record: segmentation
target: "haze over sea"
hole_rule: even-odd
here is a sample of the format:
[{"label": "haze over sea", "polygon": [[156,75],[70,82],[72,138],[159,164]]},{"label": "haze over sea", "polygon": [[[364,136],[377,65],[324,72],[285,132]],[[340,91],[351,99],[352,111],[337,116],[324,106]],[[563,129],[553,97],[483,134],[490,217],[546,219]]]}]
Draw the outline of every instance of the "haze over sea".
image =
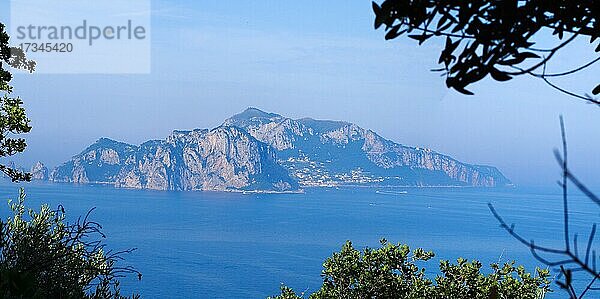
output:
[{"label": "haze over sea", "polygon": [[[435,275],[439,259],[478,258],[487,266],[491,262],[516,260],[532,272],[539,263],[534,260],[526,247],[522,246],[501,229],[487,207],[488,202],[492,203],[508,222],[514,222],[518,231],[540,244],[561,246],[562,242],[562,209],[559,189],[496,188],[492,189],[460,188],[327,188],[306,189],[304,194],[251,194],[212,192],[173,192],[117,189],[107,186],[40,183],[25,184],[28,196],[27,205],[37,208],[43,202],[53,207],[63,204],[71,221],[96,206],[92,220],[102,223],[110,249],[139,248],[126,257],[126,265],[133,265],[144,274],[140,282],[132,278],[124,281],[124,290],[139,292],[146,298],[263,298],[277,293],[280,284],[284,283],[299,291],[315,291],[321,284],[320,274],[322,262],[349,239],[359,248],[379,246],[379,238],[432,250],[437,254],[434,261],[428,264],[428,273]],[[585,235],[597,216],[597,209],[583,196],[571,195],[572,231]],[[17,198],[18,185],[3,182],[0,186],[0,199]],[[559,298],[562,293],[558,291],[547,298]],[[7,209],[2,207],[0,214],[5,218]]]}]

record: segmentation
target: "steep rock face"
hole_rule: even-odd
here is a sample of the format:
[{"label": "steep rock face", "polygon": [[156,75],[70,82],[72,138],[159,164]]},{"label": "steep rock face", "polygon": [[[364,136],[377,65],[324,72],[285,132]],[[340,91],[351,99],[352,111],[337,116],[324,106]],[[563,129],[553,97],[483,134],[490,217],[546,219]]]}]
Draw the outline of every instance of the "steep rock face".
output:
[{"label": "steep rock face", "polygon": [[114,141],[100,140],[70,161],[56,168],[51,175],[51,181],[86,183],[92,182],[111,183],[118,187],[164,190],[254,190],[285,191],[298,189],[298,185],[276,161],[273,150],[267,145],[259,141],[241,129],[234,127],[221,126],[212,130],[176,131],[164,140],[146,142],[139,146],[125,145]]},{"label": "steep rock face", "polygon": [[272,113],[263,112],[255,108],[250,108],[245,111],[226,120],[224,124],[228,126],[236,126],[242,128],[257,139],[270,145],[277,150],[280,163],[285,167],[304,185],[376,184],[381,185],[410,185],[423,186],[450,185],[494,187],[511,184],[495,167],[465,164],[447,156],[428,149],[404,146],[383,138],[375,133],[348,122],[315,120],[308,118],[295,120]]},{"label": "steep rock face", "polygon": [[56,168],[50,173],[50,180],[58,182],[62,182],[79,183],[83,184],[88,183],[114,183],[122,168],[121,161],[127,161],[129,157],[134,156],[139,147],[105,138],[101,138],[78,155],[74,156],[71,160]]},{"label": "steep rock face", "polygon": [[32,167],[30,172],[33,180],[48,180],[49,174],[48,168],[42,163],[38,161]]},{"label": "steep rock face", "polygon": [[137,146],[102,138],[71,160],[53,170],[49,177],[51,181],[82,183],[108,183],[119,187],[164,190],[268,190],[277,191],[296,190],[299,184],[305,186],[366,185],[375,186],[504,186],[511,182],[495,167],[467,164],[429,149],[405,146],[383,138],[374,132],[348,122],[316,120],[308,118],[294,120],[277,114],[264,112],[253,107],[226,120],[223,125],[211,130],[176,131],[164,140],[149,141]]}]

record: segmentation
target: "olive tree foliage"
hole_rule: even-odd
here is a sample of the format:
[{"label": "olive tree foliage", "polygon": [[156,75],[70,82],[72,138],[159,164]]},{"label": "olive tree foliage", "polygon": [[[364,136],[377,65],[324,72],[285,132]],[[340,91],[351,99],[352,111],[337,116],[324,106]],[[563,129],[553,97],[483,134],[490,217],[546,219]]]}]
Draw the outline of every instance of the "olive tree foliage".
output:
[{"label": "olive tree foliage", "polygon": [[[0,23],[0,158],[11,156],[24,151],[26,147],[26,141],[22,138],[15,137],[17,135],[30,132],[31,129],[30,122],[26,115],[22,100],[18,97],[12,95],[13,89],[10,83],[13,77],[10,71],[11,69],[22,69],[31,72],[35,70],[35,62],[26,58],[22,49],[9,46],[9,35],[6,33],[4,24]],[[15,182],[22,181],[29,181],[32,175],[20,171],[9,166],[0,164],[0,170]]]},{"label": "olive tree foliage", "polygon": [[426,273],[426,268],[419,266],[426,263],[434,256],[433,252],[417,249],[411,251],[407,245],[395,244],[382,240],[381,247],[375,249],[367,248],[362,251],[355,249],[350,241],[344,244],[340,252],[336,252],[323,263],[323,284],[318,291],[309,295],[304,293],[296,294],[290,287],[282,286],[281,293],[273,298],[280,299],[294,299],[307,297],[312,299],[355,298],[409,298],[454,299],[490,299],[503,298],[542,299],[549,290],[549,271],[537,269],[535,275],[526,272],[522,266],[515,267],[514,262],[502,265],[492,264],[490,274],[481,273],[482,265],[479,261],[469,261],[459,258],[455,264],[445,260],[440,262],[440,273],[432,281]]},{"label": "olive tree foliage", "polygon": [[[587,38],[593,45],[600,36],[600,2],[595,0],[493,0],[385,0],[380,4],[373,2],[376,29],[383,26],[386,32],[385,38],[389,40],[402,36],[418,41],[419,45],[432,38],[445,40],[445,45],[440,54],[438,62],[442,67],[434,71],[441,71],[446,79],[446,86],[464,94],[474,94],[466,87],[489,76],[498,81],[507,81],[517,76],[528,75],[541,79],[551,87],[569,95],[596,104],[600,104],[598,99],[586,93],[582,95],[568,90],[552,82],[553,78],[567,76],[585,69],[600,61],[600,55],[588,62],[565,71],[553,73],[547,72],[547,64],[555,58],[556,54],[578,38]],[[547,33],[555,38],[554,46],[547,48],[541,48],[536,45],[536,38]],[[600,86],[590,86],[593,95],[600,95]],[[596,53],[600,52],[600,43],[595,48]]]},{"label": "olive tree foliage", "polygon": [[83,218],[79,218],[76,223],[70,224],[66,222],[64,209],[60,207],[54,211],[47,205],[43,205],[38,212],[24,206],[25,194],[22,188],[18,200],[8,202],[13,215],[0,222],[0,298],[112,298],[116,299],[127,298],[121,295],[118,278],[128,274],[138,274],[141,280],[141,274],[131,267],[119,267],[115,264],[121,259],[122,254],[130,252],[130,250],[115,252],[107,249],[101,240],[105,237],[99,224],[88,219],[90,212]]}]

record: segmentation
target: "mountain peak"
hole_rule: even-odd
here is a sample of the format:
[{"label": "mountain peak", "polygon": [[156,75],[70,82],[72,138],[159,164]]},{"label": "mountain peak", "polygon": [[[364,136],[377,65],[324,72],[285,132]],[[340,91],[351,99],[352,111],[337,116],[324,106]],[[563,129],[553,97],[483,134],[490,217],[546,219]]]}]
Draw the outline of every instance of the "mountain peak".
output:
[{"label": "mountain peak", "polygon": [[106,137],[102,137],[95,141],[97,142],[94,143],[101,144],[109,144],[120,143],[117,141]]},{"label": "mountain peak", "polygon": [[136,146],[126,143],[114,140],[109,138],[103,137],[102,137],[89,146],[81,153],[79,154],[83,154],[90,151],[93,151],[98,149],[109,148],[117,150],[125,150],[135,148]]},{"label": "mountain peak", "polygon": [[250,124],[255,123],[268,123],[273,121],[277,121],[283,119],[281,115],[274,113],[269,113],[253,107],[250,107],[240,113],[234,115],[224,121],[223,126],[232,126],[245,127]]},{"label": "mountain peak", "polygon": [[279,114],[271,113],[266,112],[254,107],[249,107],[242,112],[233,116],[232,119],[236,119],[240,120],[242,119],[261,118],[269,118],[280,117],[280,115]]}]

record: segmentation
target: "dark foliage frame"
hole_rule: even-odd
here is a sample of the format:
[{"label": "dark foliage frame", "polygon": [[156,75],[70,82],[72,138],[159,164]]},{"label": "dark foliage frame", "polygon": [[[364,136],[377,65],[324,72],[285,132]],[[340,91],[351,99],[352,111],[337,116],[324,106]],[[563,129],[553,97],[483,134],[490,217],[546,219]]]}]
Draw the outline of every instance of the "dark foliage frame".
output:
[{"label": "dark foliage frame", "polygon": [[[373,1],[373,9],[375,13],[375,29],[383,26],[386,32],[385,39],[390,40],[406,34],[410,38],[418,41],[420,45],[431,38],[445,38],[445,45],[437,62],[444,67],[434,70],[444,73],[447,87],[468,95],[474,94],[466,87],[483,79],[489,75],[496,81],[507,81],[519,75],[529,75],[542,80],[552,88],[576,98],[595,104],[600,104],[600,100],[594,96],[600,94],[600,84],[593,89],[591,94],[579,94],[568,90],[552,82],[553,78],[567,76],[586,69],[600,61],[600,56],[584,64],[569,70],[555,73],[548,73],[545,69],[556,53],[580,37],[588,37],[590,43],[594,43],[600,36],[600,1],[592,0],[468,0],[385,0],[379,5]],[[534,37],[540,32],[548,32],[558,39],[557,43],[554,47],[545,49],[536,47]],[[595,53],[600,53],[600,42],[595,49]]]}]

